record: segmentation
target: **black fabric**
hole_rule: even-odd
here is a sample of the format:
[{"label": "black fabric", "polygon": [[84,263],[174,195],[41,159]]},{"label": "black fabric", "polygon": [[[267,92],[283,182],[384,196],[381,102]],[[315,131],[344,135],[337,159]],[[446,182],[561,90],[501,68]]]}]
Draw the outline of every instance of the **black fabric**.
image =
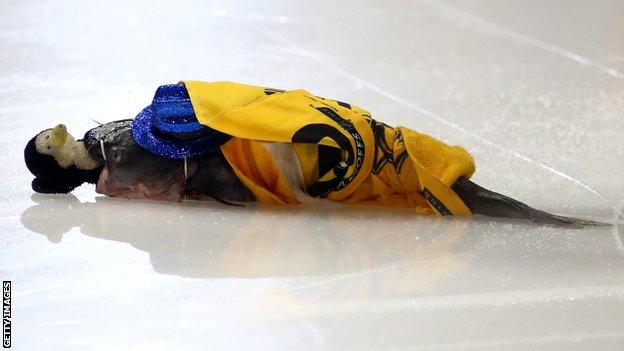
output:
[{"label": "black fabric", "polygon": [[334,147],[323,145],[317,145],[318,155],[318,171],[319,177],[325,174],[332,169],[342,161],[341,149]]},{"label": "black fabric", "polygon": [[82,170],[72,165],[66,168],[61,167],[52,156],[39,153],[36,149],[35,141],[36,135],[27,144],[24,150],[24,157],[26,165],[29,170],[35,177],[31,184],[33,190],[40,193],[68,193],[78,186],[85,182],[96,184],[103,167],[99,167],[92,170]]},{"label": "black fabric", "polygon": [[33,190],[39,193],[44,193],[48,194],[53,193],[68,193],[83,183],[83,181],[76,179],[63,180],[61,179],[39,178],[34,178],[31,184]]}]

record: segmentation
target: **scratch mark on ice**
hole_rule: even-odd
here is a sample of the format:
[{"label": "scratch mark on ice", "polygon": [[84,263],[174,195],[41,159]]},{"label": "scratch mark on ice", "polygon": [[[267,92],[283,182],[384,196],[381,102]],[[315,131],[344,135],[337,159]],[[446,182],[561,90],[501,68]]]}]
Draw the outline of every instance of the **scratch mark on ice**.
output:
[{"label": "scratch mark on ice", "polygon": [[365,80],[352,73],[301,47],[283,38],[258,27],[258,31],[262,33],[271,39],[291,48],[300,56],[309,58],[326,67],[381,95],[436,121],[448,126],[474,138],[483,143],[544,169],[572,182],[590,192],[602,200],[621,215],[623,213],[613,203],[596,190],[587,184],[576,178],[539,161],[530,158],[512,149],[500,145],[449,120],[404,99],[386,90],[371,82]]},{"label": "scratch mark on ice", "polygon": [[601,72],[624,81],[624,73],[612,68],[593,61],[586,57],[564,49],[560,47],[530,36],[496,24],[488,21],[470,13],[435,0],[418,0],[421,2],[427,4],[440,10],[447,15],[470,22],[482,28],[503,34],[512,39],[533,46],[587,66],[591,67]]}]

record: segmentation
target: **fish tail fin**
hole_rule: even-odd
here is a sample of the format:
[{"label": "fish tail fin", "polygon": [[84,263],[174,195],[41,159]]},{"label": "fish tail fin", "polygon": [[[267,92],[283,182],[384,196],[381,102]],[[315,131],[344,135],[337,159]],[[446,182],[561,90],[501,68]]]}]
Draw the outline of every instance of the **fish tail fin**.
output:
[{"label": "fish tail fin", "polygon": [[597,221],[567,217],[553,214],[533,208],[519,201],[498,193],[491,191],[480,186],[465,178],[459,178],[452,186],[452,188],[470,209],[474,213],[492,217],[498,217],[528,219],[538,224],[558,227],[581,228],[588,226],[608,226],[612,224]]}]

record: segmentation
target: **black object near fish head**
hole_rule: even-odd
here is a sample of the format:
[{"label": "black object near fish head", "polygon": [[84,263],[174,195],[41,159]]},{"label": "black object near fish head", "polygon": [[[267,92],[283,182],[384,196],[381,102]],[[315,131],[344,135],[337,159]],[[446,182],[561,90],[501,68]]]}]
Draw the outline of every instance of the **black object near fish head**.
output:
[{"label": "black object near fish head", "polygon": [[34,191],[41,193],[68,193],[85,182],[95,184],[100,174],[101,166],[96,162],[73,162],[71,152],[81,143],[68,136],[65,126],[61,124],[53,128],[44,130],[32,138],[27,144],[24,150],[24,155],[26,166],[35,177],[31,184]]}]

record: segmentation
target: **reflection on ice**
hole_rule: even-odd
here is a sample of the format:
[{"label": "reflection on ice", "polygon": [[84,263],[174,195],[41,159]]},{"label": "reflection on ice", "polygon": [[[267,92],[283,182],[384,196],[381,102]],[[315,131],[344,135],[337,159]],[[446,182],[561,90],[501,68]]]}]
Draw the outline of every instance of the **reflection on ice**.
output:
[{"label": "reflection on ice", "polygon": [[[346,276],[363,272],[373,275],[378,271],[395,270],[417,285],[423,282],[429,284],[462,270],[470,263],[472,246],[477,235],[465,236],[473,223],[468,219],[447,220],[431,217],[420,217],[410,210],[395,210],[361,207],[331,207],[323,209],[307,207],[286,208],[253,206],[245,208],[229,207],[215,203],[188,202],[180,204],[134,201],[121,200],[102,197],[95,202],[80,202],[74,195],[54,197],[34,195],[33,199],[38,203],[22,213],[22,222],[28,229],[46,236],[50,242],[61,243],[63,235],[76,226],[83,234],[92,237],[128,243],[140,250],[148,252],[153,269],[160,273],[191,277],[246,277]],[[41,220],[53,211],[54,221]],[[59,210],[64,208],[68,210],[61,215]]]},{"label": "reflection on ice", "polygon": [[[579,282],[568,274],[585,275],[617,284],[618,276],[602,268],[604,256],[624,265],[619,233],[611,236],[611,231],[622,227],[572,231],[538,226],[524,221],[493,221],[487,218],[473,217],[440,218],[416,215],[412,210],[340,206],[320,207],[231,207],[211,202],[161,203],[100,197],[94,202],[82,202],[74,196],[54,196],[34,195],[33,200],[38,203],[25,211],[20,218],[27,229],[46,236],[50,242],[62,244],[64,234],[76,227],[86,236],[129,244],[149,254],[151,266],[157,273],[197,278],[282,278],[294,290],[332,291],[332,299],[349,299],[362,294],[368,298],[394,298],[428,293],[432,289],[452,290],[469,282],[476,292],[499,291],[511,281],[522,281],[524,285],[536,288],[577,287]],[[583,260],[585,265],[570,266],[571,260]],[[508,260],[517,260],[521,265],[508,265]],[[546,276],[534,272],[546,271]]]}]

